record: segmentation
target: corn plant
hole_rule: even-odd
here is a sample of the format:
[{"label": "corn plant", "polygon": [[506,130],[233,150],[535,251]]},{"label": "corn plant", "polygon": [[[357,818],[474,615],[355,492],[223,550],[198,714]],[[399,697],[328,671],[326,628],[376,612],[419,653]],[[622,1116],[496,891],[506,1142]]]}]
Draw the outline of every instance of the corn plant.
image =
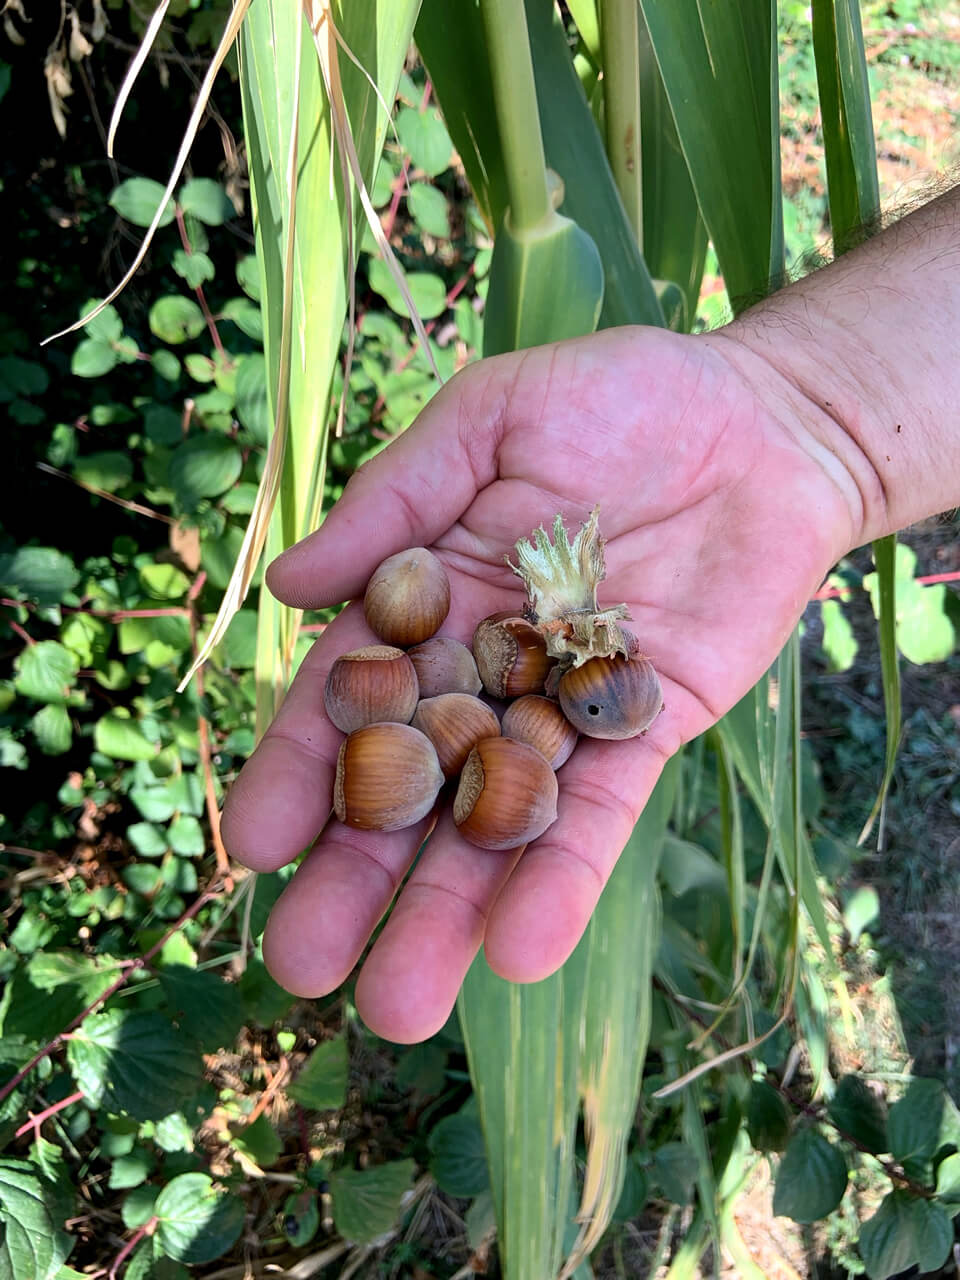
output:
[{"label": "corn plant", "polygon": [[[692,328],[708,242],[712,243],[735,312],[786,280],[779,159],[776,6],[769,0],[710,6],[681,0],[570,0],[563,13],[549,0],[354,0],[353,4],[236,0],[216,62],[239,32],[241,82],[262,298],[272,440],[250,528],[211,645],[241,601],[262,553],[271,556],[310,531],[321,518],[325,450],[339,411],[331,393],[342,348],[350,360],[353,278],[364,213],[391,257],[368,196],[389,124],[388,113],[412,38],[425,66],[481,215],[496,239],[482,337],[484,354],[515,350],[626,323]],[[477,959],[464,984],[459,1007],[483,1126],[503,1273],[521,1279],[580,1274],[618,1206],[648,1044],[655,1035],[659,1066],[650,1108],[673,1098],[697,1207],[670,1274],[689,1274],[708,1242],[721,1243],[753,1274],[730,1210],[745,1165],[739,1101],[725,1110],[726,1137],[710,1144],[703,1119],[705,1094],[724,1066],[760,1052],[792,1011],[806,1036],[815,1081],[825,1078],[820,978],[803,960],[803,942],[813,938],[829,957],[831,941],[804,819],[798,644],[793,638],[766,677],[700,742],[666,769],[576,950],[558,974],[532,986],[509,985]],[[877,223],[878,199],[870,105],[858,9],[854,0],[815,0],[812,13],[835,249],[840,252]],[[262,592],[257,649],[258,728],[261,733],[281,701],[292,667],[300,616]],[[717,961],[661,903],[661,885],[718,884],[728,939]],[[890,708],[888,781],[898,734],[892,540],[877,547],[884,682]],[[688,840],[698,793],[709,773],[721,815],[720,858],[712,860]],[[745,874],[743,804],[760,814],[768,833],[756,888]],[[766,1115],[752,1092],[754,1146],[780,1149],[782,1101]],[[747,984],[762,958],[777,1012],[761,1026]],[[835,1146],[812,1153],[836,1184]],[[577,1134],[582,1115],[585,1139],[583,1174],[576,1176]],[[804,1214],[786,1189],[780,1208]]]}]

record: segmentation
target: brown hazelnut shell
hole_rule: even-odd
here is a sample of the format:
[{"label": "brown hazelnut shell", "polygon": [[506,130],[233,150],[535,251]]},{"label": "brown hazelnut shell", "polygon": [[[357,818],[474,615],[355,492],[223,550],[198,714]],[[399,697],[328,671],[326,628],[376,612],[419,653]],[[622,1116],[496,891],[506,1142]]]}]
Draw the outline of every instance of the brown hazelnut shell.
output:
[{"label": "brown hazelnut shell", "polygon": [[559,682],[558,697],[564,714],[574,727],[587,736],[611,740],[629,739],[645,732],[663,708],[662,688],[653,664],[644,656],[626,658],[616,655],[612,657],[596,657],[564,673]]},{"label": "brown hazelnut shell", "polygon": [[450,583],[442,563],[432,552],[422,547],[414,547],[390,556],[379,565],[368,582],[364,597],[364,612],[368,624],[381,640],[388,644],[406,647],[421,643],[437,631],[446,617],[450,606]]},{"label": "brown hazelnut shell", "polygon": [[449,778],[459,773],[473,747],[480,741],[500,734],[500,725],[495,712],[475,696],[454,692],[420,700],[413,717],[412,724],[427,736],[434,745],[444,775]]},{"label": "brown hazelnut shell", "polygon": [[527,743],[539,751],[554,770],[560,768],[573,752],[578,736],[577,731],[566,718],[558,703],[542,695],[525,695],[510,704],[504,713],[501,726],[503,736]]},{"label": "brown hazelnut shell", "polygon": [[342,655],[332,664],[325,686],[324,702],[327,715],[337,728],[348,734],[369,724],[388,721],[408,723],[414,714],[419,696],[419,685],[413,663],[401,649],[385,645],[369,645]]},{"label": "brown hazelnut shell", "polygon": [[435,635],[410,649],[408,653],[416,671],[422,699],[435,697],[447,693],[462,693],[476,695],[480,693],[482,684],[473,655],[468,647],[452,637]]},{"label": "brown hazelnut shell", "polygon": [[556,820],[558,789],[556,776],[540,752],[527,744],[503,737],[482,740],[471,750],[463,769],[453,807],[454,820],[461,835],[476,846],[488,850],[505,850],[515,848],[537,838]]},{"label": "brown hazelnut shell", "polygon": [[542,692],[545,680],[556,661],[547,655],[545,640],[537,629],[523,617],[509,612],[501,612],[482,620],[477,627],[473,639],[473,651],[484,689],[495,698],[510,698]]},{"label": "brown hazelnut shell", "polygon": [[348,826],[365,830],[395,831],[415,824],[432,810],[444,780],[435,749],[425,735],[410,725],[391,722],[368,725],[349,735],[340,746],[334,788],[334,810],[338,819]]}]

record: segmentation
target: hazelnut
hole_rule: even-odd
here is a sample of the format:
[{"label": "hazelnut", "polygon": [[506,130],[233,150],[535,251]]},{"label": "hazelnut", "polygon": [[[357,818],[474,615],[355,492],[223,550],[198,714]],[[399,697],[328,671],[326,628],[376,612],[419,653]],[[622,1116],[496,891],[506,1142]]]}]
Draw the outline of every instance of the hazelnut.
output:
[{"label": "hazelnut", "polygon": [[434,634],[446,618],[450,603],[450,584],[445,570],[438,558],[425,548],[415,547],[390,556],[380,564],[369,580],[364,597],[364,612],[368,624],[381,640],[391,645],[410,646],[418,644]]},{"label": "hazelnut", "polygon": [[435,746],[442,771],[448,779],[460,772],[471,750],[480,740],[500,735],[500,725],[495,712],[476,697],[463,693],[447,693],[420,701],[413,716],[412,724],[426,735]]},{"label": "hazelnut", "polygon": [[493,614],[479,623],[474,635],[473,650],[481,680],[487,692],[497,698],[510,698],[543,691],[545,679],[555,662],[547,654],[545,640],[537,629],[523,617],[509,612]]},{"label": "hazelnut", "polygon": [[558,769],[571,755],[577,740],[577,731],[566,718],[558,704],[549,698],[538,695],[525,695],[509,705],[504,714],[501,727],[503,736],[529,744],[541,753],[554,770]]},{"label": "hazelnut", "polygon": [[325,686],[324,703],[329,718],[338,729],[348,734],[368,724],[389,721],[408,723],[413,716],[419,696],[419,687],[413,662],[401,649],[385,645],[371,645],[349,652],[336,659],[329,672]]},{"label": "hazelnut", "polygon": [[500,736],[481,740],[471,751],[463,769],[453,808],[454,821],[462,835],[473,844],[487,850],[505,850],[515,848],[537,838],[556,820],[558,788],[556,776],[542,755],[528,744]]},{"label": "hazelnut", "polygon": [[444,780],[435,749],[425,735],[410,725],[390,722],[369,725],[350,734],[343,742],[338,756],[334,789],[334,810],[338,819],[350,827],[366,830],[395,831],[414,824],[427,815],[433,807]]},{"label": "hazelnut", "polygon": [[631,738],[645,732],[663,708],[663,699],[660,681],[650,660],[642,656],[627,659],[617,655],[612,657],[595,657],[564,673],[559,682],[558,696],[563,713],[575,728],[589,737],[616,740]]},{"label": "hazelnut", "polygon": [[480,693],[482,686],[474,657],[467,647],[450,636],[433,636],[408,651],[408,655],[414,665],[419,683],[421,698],[431,698],[442,694],[455,692],[476,695]]}]

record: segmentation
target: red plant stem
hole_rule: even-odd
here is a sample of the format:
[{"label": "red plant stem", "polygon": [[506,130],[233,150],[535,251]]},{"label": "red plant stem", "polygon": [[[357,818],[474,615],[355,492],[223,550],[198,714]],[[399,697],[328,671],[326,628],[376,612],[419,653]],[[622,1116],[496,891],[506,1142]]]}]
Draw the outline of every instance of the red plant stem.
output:
[{"label": "red plant stem", "polygon": [[392,184],[392,196],[390,205],[382,223],[382,227],[385,237],[389,240],[394,228],[400,200],[406,187],[410,161],[408,157],[405,157],[399,174]]},{"label": "red plant stem", "polygon": [[138,1229],[131,1238],[122,1248],[111,1265],[108,1273],[108,1280],[116,1280],[119,1268],[122,1263],[129,1255],[144,1236],[153,1232],[159,1220],[155,1215],[150,1220]]},{"label": "red plant stem", "polygon": [[37,1115],[32,1117],[15,1131],[15,1138],[19,1138],[32,1129],[37,1134],[42,1123],[55,1114],[83,1098],[84,1094],[79,1090],[74,1093],[52,1105]]},{"label": "red plant stem", "polygon": [[8,625],[28,646],[37,643],[22,626],[13,619],[8,619]]},{"label": "red plant stem", "polygon": [[[206,301],[202,285],[196,285],[194,289],[202,313],[217,352],[225,360],[229,360],[220,338],[216,323]],[[182,209],[177,205],[175,215],[183,249],[188,256],[193,256],[193,250],[186,231],[185,222]]]},{"label": "red plant stem", "polygon": [[[814,601],[819,601],[836,598],[845,599],[855,590],[862,590],[862,587],[848,586],[840,588],[822,588],[810,598]],[[918,576],[913,581],[919,585],[930,585],[947,582],[960,581],[960,570],[946,573]]]},{"label": "red plant stem", "polygon": [[0,1103],[26,1078],[38,1063],[50,1055],[87,1016],[93,1012],[126,984],[134,971],[147,965],[150,960],[183,925],[197,914],[206,903],[220,896],[223,889],[218,880],[215,885],[206,889],[161,938],[158,942],[140,957],[123,961],[120,966],[123,971],[118,979],[114,982],[32,1057],[28,1063],[0,1088]]},{"label": "red plant stem", "polygon": [[432,82],[427,78],[425,85],[423,94],[419,108],[420,113],[423,114],[426,110],[429,104],[432,92]]}]

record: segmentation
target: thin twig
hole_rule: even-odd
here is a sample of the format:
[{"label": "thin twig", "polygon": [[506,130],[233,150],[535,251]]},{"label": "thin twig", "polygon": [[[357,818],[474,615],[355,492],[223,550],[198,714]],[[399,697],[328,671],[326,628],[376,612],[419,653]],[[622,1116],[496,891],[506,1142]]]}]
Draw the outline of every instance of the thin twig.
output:
[{"label": "thin twig", "polygon": [[116,1280],[120,1265],[142,1239],[148,1234],[152,1234],[159,1220],[155,1215],[137,1230],[131,1239],[123,1246],[111,1265],[108,1274],[108,1280]]},{"label": "thin twig", "polygon": [[19,1138],[31,1130],[35,1132],[35,1137],[39,1137],[39,1128],[47,1119],[76,1102],[82,1100],[84,1096],[83,1092],[79,1090],[53,1104],[37,1115],[33,1116],[16,1130],[14,1137]]},{"label": "thin twig", "polygon": [[173,525],[174,519],[136,502],[120,498],[113,494],[86,483],[68,473],[46,463],[37,461],[36,465],[38,469],[74,484],[92,494],[122,507],[132,512]]},{"label": "thin twig", "polygon": [[[218,331],[214,318],[206,300],[202,285],[193,286],[206,324],[217,352],[226,363],[231,364],[229,360]],[[178,203],[175,207],[175,216],[183,248],[187,256],[193,256],[194,251],[191,245],[186,229],[184,215],[182,209]]]}]

